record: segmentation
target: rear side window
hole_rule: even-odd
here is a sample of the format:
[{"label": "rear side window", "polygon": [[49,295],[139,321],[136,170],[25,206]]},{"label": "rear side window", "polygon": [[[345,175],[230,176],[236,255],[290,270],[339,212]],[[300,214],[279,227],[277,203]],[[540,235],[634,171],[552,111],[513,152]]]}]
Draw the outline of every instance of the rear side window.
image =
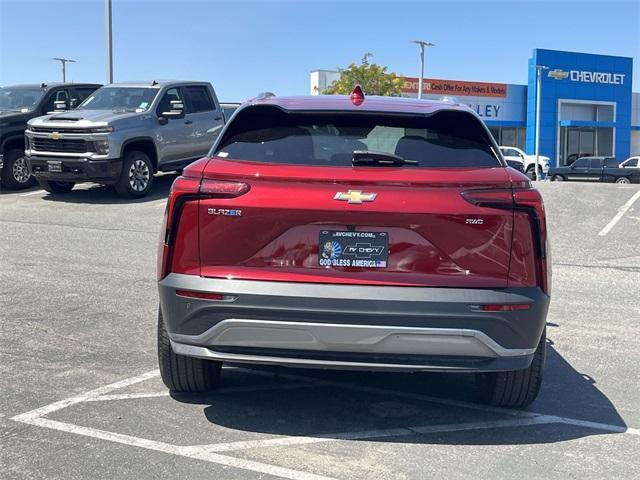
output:
[{"label": "rear side window", "polygon": [[214,104],[208,90],[205,86],[188,86],[183,88],[184,91],[189,113],[194,113],[206,111],[211,111],[215,109]]},{"label": "rear side window", "polygon": [[404,159],[417,161],[421,168],[498,167],[500,163],[493,149],[490,137],[480,122],[471,114],[460,111],[442,111],[429,116],[377,113],[323,112],[286,112],[277,107],[266,105],[257,105],[244,108],[234,118],[212,153],[223,158],[274,163],[331,166],[351,166],[354,150],[367,150],[397,155]]},{"label": "rear side window", "polygon": [[607,167],[617,167],[619,166],[619,162],[614,158],[607,158],[609,159],[605,159],[604,166]]},{"label": "rear side window", "polygon": [[[591,159],[589,158],[581,158],[577,160],[576,160],[574,164],[575,169],[576,168],[589,168]],[[598,167],[599,165],[599,160],[598,162]]]}]

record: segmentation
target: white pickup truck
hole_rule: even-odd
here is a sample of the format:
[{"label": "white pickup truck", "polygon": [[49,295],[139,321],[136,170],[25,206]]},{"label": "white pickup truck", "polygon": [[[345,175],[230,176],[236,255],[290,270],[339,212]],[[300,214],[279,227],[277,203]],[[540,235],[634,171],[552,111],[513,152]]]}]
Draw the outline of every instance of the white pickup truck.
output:
[{"label": "white pickup truck", "polygon": [[[519,160],[523,162],[525,172],[530,178],[534,178],[535,162],[536,164],[535,155],[528,155],[522,150],[516,147],[510,146],[499,146],[500,150],[505,160]],[[539,165],[540,171],[537,173],[542,173],[546,174],[549,168],[549,157],[539,155]]]}]

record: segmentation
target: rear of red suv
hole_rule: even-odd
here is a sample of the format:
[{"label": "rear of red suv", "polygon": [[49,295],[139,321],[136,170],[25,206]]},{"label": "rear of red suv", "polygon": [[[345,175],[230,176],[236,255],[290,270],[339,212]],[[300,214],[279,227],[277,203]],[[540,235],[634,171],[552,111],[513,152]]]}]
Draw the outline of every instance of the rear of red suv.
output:
[{"label": "rear of red suv", "polygon": [[222,362],[269,364],[297,367],[381,370],[475,372],[483,400],[495,405],[521,407],[533,402],[541,385],[545,355],[545,323],[550,297],[550,263],[542,198],[523,174],[507,167],[485,126],[468,108],[449,103],[397,99],[335,97],[269,98],[242,105],[220,136],[209,156],[189,166],[173,185],[167,206],[158,264],[160,303],[158,335],[160,369],[165,384],[174,391],[201,392],[217,386]]}]

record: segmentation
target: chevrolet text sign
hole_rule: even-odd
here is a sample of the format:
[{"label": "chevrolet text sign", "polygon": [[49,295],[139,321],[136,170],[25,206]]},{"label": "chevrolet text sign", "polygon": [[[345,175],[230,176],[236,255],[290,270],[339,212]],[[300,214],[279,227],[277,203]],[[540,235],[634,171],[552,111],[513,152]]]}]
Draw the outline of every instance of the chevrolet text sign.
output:
[{"label": "chevrolet text sign", "polygon": [[548,76],[557,80],[562,80],[568,77],[571,81],[578,82],[619,85],[623,85],[624,83],[625,74],[619,74],[607,72],[581,71],[577,70],[565,71],[556,68],[548,72]]}]

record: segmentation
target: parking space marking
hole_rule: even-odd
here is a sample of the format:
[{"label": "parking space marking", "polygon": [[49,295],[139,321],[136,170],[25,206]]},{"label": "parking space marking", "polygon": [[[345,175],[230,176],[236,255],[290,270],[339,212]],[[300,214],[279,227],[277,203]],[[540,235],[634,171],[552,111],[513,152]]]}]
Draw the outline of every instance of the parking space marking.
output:
[{"label": "parking space marking", "polygon": [[147,392],[124,394],[109,394],[113,391],[140,383],[158,376],[160,371],[154,370],[91,390],[15,416],[11,420],[31,425],[185,457],[221,465],[294,480],[333,480],[328,477],[245,459],[224,455],[217,452],[235,451],[256,448],[303,445],[332,441],[395,437],[413,435],[502,428],[559,423],[615,433],[640,435],[639,429],[525,411],[486,406],[469,402],[440,398],[421,394],[353,384],[346,382],[318,379],[313,377],[269,372],[240,367],[229,367],[232,369],[262,376],[276,377],[293,380],[289,383],[231,387],[220,389],[218,393],[312,387],[338,387],[358,391],[419,400],[454,407],[466,408],[514,417],[510,419],[435,425],[426,425],[375,430],[333,433],[308,436],[285,436],[260,440],[240,441],[218,444],[183,446],[165,443],[134,436],[43,418],[46,415],[79,403],[160,397],[168,396],[168,392]]},{"label": "parking space marking", "polygon": [[[302,383],[298,381],[289,383],[260,385],[250,385],[215,389],[215,395],[230,393],[267,391],[274,390],[282,390],[308,388],[316,386],[309,382]],[[120,400],[148,398],[165,397],[170,396],[169,390],[162,392],[150,392],[122,394],[113,394],[103,395],[86,399],[85,402],[94,402]]]},{"label": "parking space marking", "polygon": [[36,190],[38,191],[29,192],[18,195],[22,197],[24,197],[39,194],[44,194],[48,193],[44,190]]},{"label": "parking space marking", "polygon": [[38,417],[24,422],[32,425],[122,444],[205,461],[221,465],[275,476],[292,480],[335,480],[330,477],[313,474],[235,457],[221,455],[209,452],[191,452],[180,446],[113,432]]},{"label": "parking space marking", "polygon": [[[640,429],[629,427],[595,422],[567,417],[555,416],[531,411],[511,409],[502,407],[496,407],[468,402],[425,395],[421,394],[353,384],[346,382],[324,380],[320,379],[317,384],[325,386],[333,386],[357,391],[387,395],[417,400],[421,400],[446,406],[452,406],[505,415],[527,418],[544,418],[549,421],[544,423],[561,423],[617,433],[636,435],[640,435]],[[314,377],[308,377],[299,375],[279,374],[283,378],[288,378],[294,380],[302,380],[315,381]]]},{"label": "parking space marking", "polygon": [[618,211],[611,221],[597,234],[600,236],[606,236],[611,230],[631,207],[636,200],[640,197],[640,190],[638,190]]},{"label": "parking space marking", "polygon": [[340,440],[362,440],[372,438],[382,438],[397,437],[421,434],[445,433],[462,431],[504,428],[509,427],[557,423],[554,418],[544,415],[538,417],[479,422],[472,422],[436,425],[424,425],[375,430],[321,434],[310,436],[287,436],[262,440],[240,441],[219,444],[199,445],[184,448],[188,451],[198,452],[202,451],[213,452],[220,452],[260,448],[305,445]]},{"label": "parking space marking", "polygon": [[72,397],[67,398],[39,408],[12,417],[11,420],[26,423],[32,420],[68,407],[75,404],[81,403],[91,398],[106,394],[112,391],[139,383],[155,377],[159,375],[159,369],[148,371],[148,372],[116,382],[106,385]]}]

